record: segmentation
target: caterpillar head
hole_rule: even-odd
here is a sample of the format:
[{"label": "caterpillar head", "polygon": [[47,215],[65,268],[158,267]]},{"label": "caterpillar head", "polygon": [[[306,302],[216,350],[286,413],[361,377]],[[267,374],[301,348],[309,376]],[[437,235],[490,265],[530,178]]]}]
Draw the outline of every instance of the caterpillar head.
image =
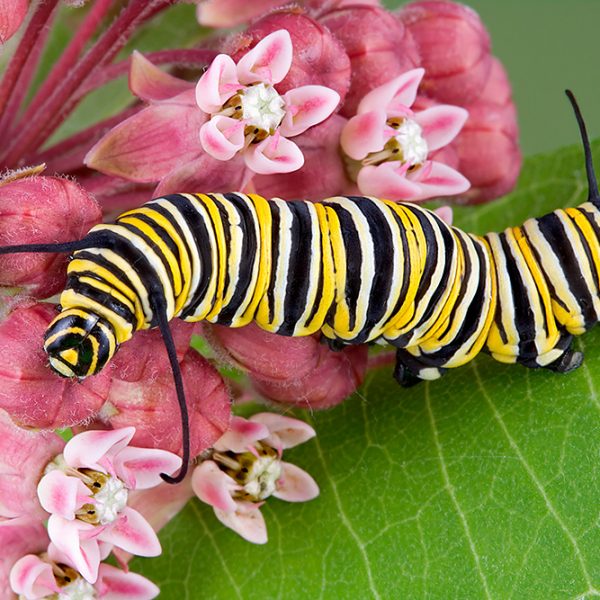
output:
[{"label": "caterpillar head", "polygon": [[113,356],[118,347],[114,330],[111,324],[105,319],[84,309],[72,308],[61,312],[51,323],[46,332],[44,340],[44,348],[49,357],[50,366],[58,374],[64,377],[72,377],[83,378],[98,373]]}]

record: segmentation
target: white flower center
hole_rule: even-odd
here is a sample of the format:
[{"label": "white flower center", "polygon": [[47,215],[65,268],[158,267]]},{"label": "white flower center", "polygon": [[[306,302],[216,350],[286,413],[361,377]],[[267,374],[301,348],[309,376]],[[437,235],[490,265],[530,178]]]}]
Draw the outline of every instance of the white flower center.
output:
[{"label": "white flower center", "polygon": [[276,483],[281,474],[281,465],[278,456],[262,456],[254,462],[248,475],[248,481],[243,487],[244,491],[251,496],[255,497],[257,501],[262,500],[272,495],[276,488]]},{"label": "white flower center", "polygon": [[126,506],[128,498],[128,492],[123,483],[118,479],[114,477],[108,477],[107,481],[98,492],[94,494],[93,498],[97,517],[101,525],[109,524],[116,520],[122,510]]},{"label": "white flower center", "polygon": [[243,112],[243,118],[248,125],[254,126],[265,131],[270,132],[276,129],[280,124],[285,114],[285,101],[272,86],[262,83],[256,85],[250,86],[244,89],[241,99]]},{"label": "white flower center", "polygon": [[81,577],[78,577],[77,579],[61,589],[57,596],[58,600],[94,600],[97,596],[94,586]]},{"label": "white flower center", "polygon": [[401,149],[404,163],[409,163],[411,166],[425,162],[428,154],[428,148],[427,143],[422,134],[422,127],[415,121],[407,118],[402,122],[397,131],[395,138]]}]

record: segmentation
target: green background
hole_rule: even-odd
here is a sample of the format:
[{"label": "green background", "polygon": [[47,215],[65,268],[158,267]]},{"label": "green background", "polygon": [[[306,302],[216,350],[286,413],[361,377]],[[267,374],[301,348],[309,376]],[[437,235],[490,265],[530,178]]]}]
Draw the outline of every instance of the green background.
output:
[{"label": "green background", "polygon": [[[473,0],[465,3],[477,10],[491,35],[493,53],[499,57],[507,69],[513,88],[518,109],[523,151],[527,155],[554,149],[578,141],[578,134],[563,90],[568,87],[573,90],[580,103],[592,137],[600,136],[600,46],[598,39],[600,24],[600,0]],[[383,2],[390,8],[406,4],[397,0]]]}]

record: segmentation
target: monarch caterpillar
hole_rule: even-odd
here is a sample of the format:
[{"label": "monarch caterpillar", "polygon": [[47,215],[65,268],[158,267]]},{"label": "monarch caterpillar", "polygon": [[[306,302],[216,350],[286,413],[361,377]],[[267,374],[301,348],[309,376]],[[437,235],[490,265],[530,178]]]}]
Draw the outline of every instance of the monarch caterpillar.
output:
[{"label": "monarch caterpillar", "polygon": [[161,476],[171,484],[183,480],[189,461],[189,431],[183,385],[168,321],[175,317],[239,327],[253,321],[266,330],[285,336],[304,336],[319,332],[334,347],[383,339],[397,348],[396,378],[403,386],[438,377],[447,369],[465,364],[485,347],[498,361],[565,372],[578,367],[584,357],[570,348],[573,335],[580,335],[600,319],[600,201],[586,129],[573,95],[567,91],[579,124],[584,147],[589,190],[588,201],[578,207],[557,211],[497,234],[471,235],[446,224],[432,212],[419,206],[363,197],[335,197],[320,202],[268,200],[253,194],[176,194],[159,198],[119,216],[114,224],[99,224],[82,240],[58,244],[38,244],[0,248],[0,252],[72,252],[67,284],[60,298],[61,312],[47,328],[44,345],[52,368],[61,376],[82,378],[99,372],[121,345],[140,329],[159,327],[170,359],[182,415],[184,462],[177,477]]}]

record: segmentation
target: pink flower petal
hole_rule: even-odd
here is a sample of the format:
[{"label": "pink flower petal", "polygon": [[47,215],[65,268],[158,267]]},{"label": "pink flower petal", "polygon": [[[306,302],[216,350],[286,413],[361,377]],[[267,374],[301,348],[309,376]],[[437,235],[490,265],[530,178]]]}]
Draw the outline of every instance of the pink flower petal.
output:
[{"label": "pink flower petal", "polygon": [[72,477],[59,470],[53,470],[43,476],[38,485],[37,490],[38,497],[42,506],[48,513],[57,514],[69,520],[75,519],[75,511],[83,505],[92,494],[90,490],[76,477]]},{"label": "pink flower petal", "polygon": [[201,151],[198,141],[198,132],[208,117],[199,109],[194,99],[194,91],[190,90],[163,102],[153,104],[125,120],[111,130],[98,142],[93,146],[84,159],[86,165],[107,174],[122,177],[131,181],[144,182],[157,181],[174,169],[196,158]]},{"label": "pink flower petal", "polygon": [[129,87],[132,93],[143,100],[150,101],[159,101],[168,99],[193,88],[193,84],[189,82],[170,75],[156,66],[139,52],[135,50],[132,54],[129,76]]},{"label": "pink flower petal", "polygon": [[272,84],[276,84],[282,81],[290,69],[292,63],[293,49],[290,34],[283,28],[268,35],[238,61],[237,72],[240,82],[246,85],[257,82],[266,82]]},{"label": "pink flower petal", "polygon": [[452,226],[453,220],[453,209],[449,206],[442,206],[434,210],[435,214],[447,224],[447,225]]},{"label": "pink flower petal", "polygon": [[41,559],[36,555],[29,554],[19,559],[13,566],[10,571],[10,584],[12,591],[26,598],[43,598],[52,594],[60,591],[53,574],[51,565]]},{"label": "pink flower petal", "polygon": [[433,151],[445,146],[455,138],[465,123],[469,115],[468,111],[461,107],[449,105],[439,105],[422,111],[415,114],[414,119],[421,126],[423,130],[422,134],[426,141],[429,151]]},{"label": "pink flower petal", "polygon": [[252,422],[259,423],[267,427],[271,435],[276,436],[281,444],[281,448],[286,449],[296,446],[316,436],[315,430],[305,422],[297,419],[270,412],[264,412],[253,415],[250,419]]},{"label": "pink flower petal", "polygon": [[205,151],[217,160],[226,161],[234,157],[237,152],[243,148],[244,144],[244,123],[240,120],[218,115],[213,117],[200,128],[200,141]]},{"label": "pink flower petal", "polygon": [[158,596],[160,589],[152,582],[139,574],[130,572],[126,572],[113,566],[104,563],[100,565],[98,579],[97,588],[102,590],[101,600],[150,600]]},{"label": "pink flower petal", "polygon": [[307,129],[327,119],[334,111],[340,100],[339,94],[335,91],[324,86],[316,85],[306,85],[289,91],[284,96],[286,107],[286,114],[279,128],[282,135],[286,137],[291,137],[301,134]]},{"label": "pink flower petal", "polygon": [[243,538],[252,543],[259,544],[264,544],[268,541],[266,526],[264,518],[257,505],[247,502],[238,501],[235,512],[226,512],[215,508],[214,511],[217,517],[223,524],[237,533]]},{"label": "pink flower petal", "polygon": [[384,111],[380,109],[367,112],[357,115],[349,120],[342,132],[340,142],[342,148],[347,155],[356,160],[360,160],[366,157],[369,153],[378,151],[383,149],[386,141],[384,134],[386,123],[386,115]]},{"label": "pink flower petal", "polygon": [[0,0],[0,45],[3,44],[14,35],[21,25],[25,18],[27,13],[29,4],[28,0]]},{"label": "pink flower petal", "polygon": [[203,73],[196,86],[195,95],[197,104],[204,113],[212,114],[219,111],[225,102],[234,95],[241,86],[238,78],[234,61],[227,54],[219,54],[213,61],[207,70]]},{"label": "pink flower petal", "polygon": [[247,0],[203,0],[197,4],[197,18],[199,23],[207,27],[220,28],[230,28],[247,22],[256,17],[265,13],[269,10],[277,7],[281,5],[281,0],[253,0],[250,2]]},{"label": "pink flower petal", "polygon": [[131,447],[126,447],[116,454],[113,462],[116,474],[131,489],[148,489],[159,485],[162,481],[160,473],[171,474],[178,470],[182,463],[181,458],[175,454],[161,449],[154,449]]},{"label": "pink flower petal", "polygon": [[93,537],[97,528],[93,525],[77,520],[70,521],[54,514],[48,519],[48,535],[57,549],[67,557],[72,565],[90,584],[96,581],[101,558],[98,540]]},{"label": "pink flower petal", "polygon": [[161,552],[161,547],[155,532],[147,521],[135,510],[129,507],[125,507],[121,512],[119,518],[107,527],[99,534],[98,539],[105,542],[112,544],[126,551],[139,556],[158,556]]},{"label": "pink flower petal", "polygon": [[226,162],[218,161],[206,153],[202,153],[199,157],[174,169],[163,178],[153,193],[153,198],[172,193],[178,193],[186,189],[203,190],[244,189],[247,182],[253,175],[247,168],[241,154]]},{"label": "pink flower petal", "polygon": [[[454,169],[442,163],[431,161],[424,166],[408,176],[413,182],[417,182],[421,189],[420,194],[412,198],[412,200],[420,200],[442,196],[457,195],[466,192],[470,187],[470,182],[464,176]],[[425,171],[428,164],[430,167],[424,175],[420,176],[420,171]]]},{"label": "pink flower petal", "polygon": [[282,461],[281,464],[282,469],[280,479],[277,483],[277,487],[273,495],[278,498],[290,502],[303,502],[313,499],[319,495],[319,487],[311,476],[302,469],[292,464]]},{"label": "pink flower petal", "polygon": [[298,146],[293,142],[277,135],[268,137],[260,143],[252,145],[242,153],[247,166],[253,171],[260,174],[289,173],[301,168],[304,163],[304,158],[302,153]]},{"label": "pink flower petal", "polygon": [[246,451],[248,446],[259,440],[266,438],[269,434],[269,429],[264,425],[260,423],[240,417],[234,416],[231,421],[229,429],[217,441],[214,445],[214,449],[221,452],[230,450],[234,452],[239,453]]},{"label": "pink flower petal", "polygon": [[231,477],[219,469],[215,462],[207,459],[194,469],[192,477],[192,488],[199,499],[215,508],[224,512],[235,512],[237,504],[232,498],[232,493],[240,488]]},{"label": "pink flower petal", "polygon": [[389,114],[391,108],[395,112],[404,107],[409,108],[413,103],[416,97],[418,87],[425,73],[425,69],[419,68],[410,70],[382,85],[374,89],[365,96],[360,103],[357,110],[358,114],[371,111],[384,109]]},{"label": "pink flower petal", "polygon": [[92,430],[83,432],[76,435],[67,443],[63,452],[66,463],[70,466],[76,468],[82,467],[99,470],[105,472],[106,470],[101,463],[106,456],[113,456],[126,447],[136,432],[134,427],[124,427],[116,430]]},{"label": "pink flower petal", "polygon": [[381,199],[398,200],[411,200],[420,195],[421,191],[421,187],[417,184],[408,180],[404,174],[400,172],[399,163],[395,162],[389,162],[374,166],[365,166],[358,172],[357,183],[360,190],[363,194],[376,197]]}]

